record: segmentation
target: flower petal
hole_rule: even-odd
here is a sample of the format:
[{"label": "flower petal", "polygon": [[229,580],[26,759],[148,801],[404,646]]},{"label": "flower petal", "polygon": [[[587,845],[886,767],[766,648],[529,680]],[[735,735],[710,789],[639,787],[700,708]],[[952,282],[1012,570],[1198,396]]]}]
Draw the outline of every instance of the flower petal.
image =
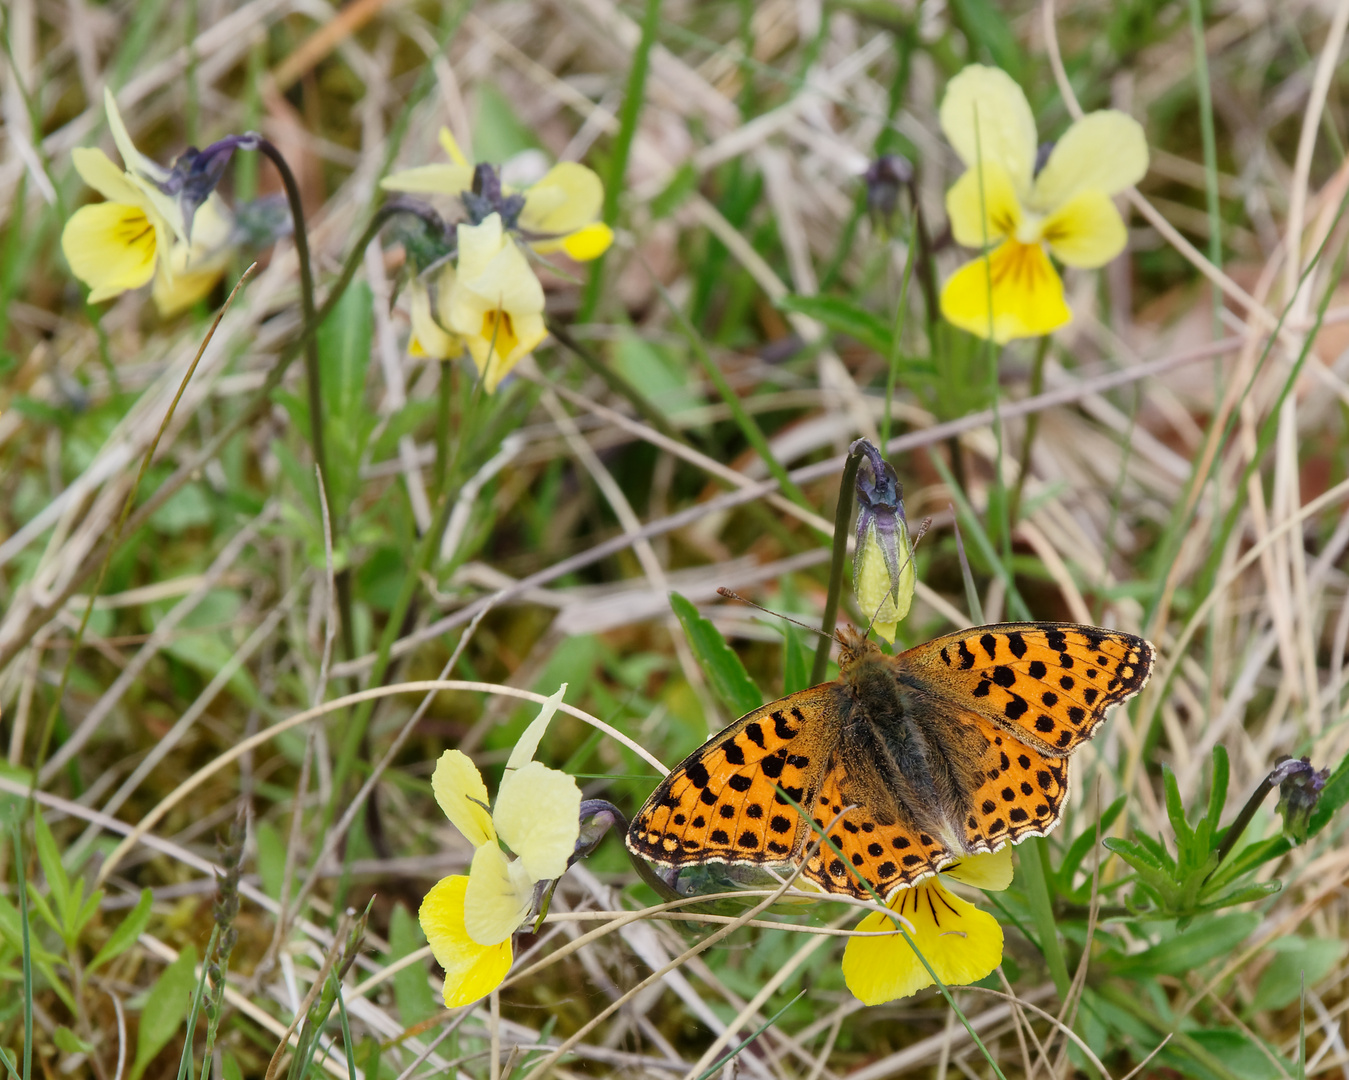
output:
[{"label": "flower petal", "polygon": [[1036,178],[1030,200],[1034,207],[1045,212],[1051,211],[1082,191],[1093,190],[1112,195],[1137,183],[1147,172],[1149,157],[1145,135],[1141,124],[1124,112],[1105,110],[1089,114],[1076,121],[1055,145],[1044,167]]},{"label": "flower petal", "polygon": [[568,684],[564,682],[555,693],[544,702],[537,717],[529,724],[511,752],[505,767],[508,772],[522,767],[533,759],[539,744],[559,706],[567,689]]},{"label": "flower petal", "polygon": [[506,940],[523,924],[529,913],[533,898],[533,884],[518,860],[509,860],[493,840],[477,848],[472,861],[465,894],[465,925],[469,938],[482,945],[494,945]]},{"label": "flower petal", "polygon": [[427,356],[437,359],[448,359],[458,354],[462,347],[458,337],[445,330],[433,315],[428,287],[420,277],[413,277],[409,283],[408,289],[412,334],[408,348],[413,355]]},{"label": "flower petal", "polygon": [[118,202],[105,202],[81,207],[69,218],[62,232],[62,249],[73,273],[92,289],[88,301],[96,303],[147,283],[154,274],[158,247],[156,228],[141,206]]},{"label": "flower petal", "polygon": [[1022,211],[1010,178],[1002,166],[994,162],[984,164],[982,189],[980,182],[980,170],[972,167],[965,172],[946,194],[946,205],[955,241],[963,247],[982,249],[992,243],[1015,235],[1022,218]]},{"label": "flower petal", "polygon": [[1049,245],[1054,255],[1067,265],[1082,268],[1096,268],[1110,261],[1123,250],[1127,242],[1127,230],[1119,213],[1109,196],[1100,190],[1083,190],[1063,204],[1045,219],[1041,227],[1041,236]]},{"label": "flower petal", "polygon": [[521,227],[532,232],[563,234],[572,233],[593,222],[600,216],[604,195],[603,183],[594,171],[576,162],[559,162],[525,192],[525,205],[519,219]]},{"label": "flower petal", "polygon": [[490,843],[495,844],[496,835],[488,808],[488,794],[481,775],[471,760],[459,750],[445,750],[438,762],[432,777],[432,785],[436,800],[451,822],[475,848]]},{"label": "flower petal", "polygon": [[944,869],[942,875],[986,891],[1003,891],[1010,885],[1013,877],[1012,848],[1009,844],[992,853],[979,854],[965,858],[959,863]]},{"label": "flower petal", "polygon": [[974,168],[979,161],[998,164],[1003,168],[1018,194],[1029,192],[1037,149],[1037,137],[1033,114],[1022,90],[1012,78],[1000,69],[970,64],[949,82],[940,110],[941,126],[951,144],[967,168]]},{"label": "flower petal", "polygon": [[476,1001],[498,987],[508,973],[512,960],[512,949],[509,937],[497,945],[482,946],[470,938],[465,927],[465,891],[469,879],[461,874],[442,879],[428,892],[419,910],[419,920],[436,960],[446,972],[443,993],[446,1008],[454,1008]]},{"label": "flower petal", "polygon": [[71,151],[72,162],[83,181],[109,200],[136,205],[149,204],[143,191],[129,179],[101,149],[78,147]]},{"label": "flower petal", "polygon": [[447,127],[442,126],[438,133],[438,141],[456,166],[465,166],[472,170],[473,164],[462,151],[454,137]]},{"label": "flower petal", "polygon": [[114,96],[109,88],[105,86],[104,94],[105,108],[112,136],[125,165],[126,171],[148,179],[163,181],[169,177],[169,171],[140,152],[133,143],[123,121]]},{"label": "flower petal", "polygon": [[381,180],[380,186],[387,190],[428,194],[457,195],[472,188],[473,170],[471,166],[463,165],[433,164],[408,169],[393,173]]},{"label": "flower petal", "polygon": [[[905,997],[933,984],[932,978],[914,951],[915,946],[945,985],[963,985],[981,980],[998,966],[1002,959],[1003,933],[996,919],[953,894],[934,879],[899,892],[890,905],[913,925],[911,946],[900,933],[878,938],[849,938],[842,964],[846,985],[863,1004],[873,1005]],[[893,920],[879,913],[871,913],[857,926],[857,930],[876,931],[894,928]]]},{"label": "flower petal", "polygon": [[493,212],[477,225],[461,223],[457,226],[458,272],[460,279],[472,280],[481,275],[493,258],[502,251],[504,242],[501,216]]},{"label": "flower petal", "polygon": [[592,261],[605,253],[613,243],[613,230],[604,222],[594,222],[564,237],[560,242],[562,248],[569,257],[578,262]]},{"label": "flower petal", "polygon": [[505,776],[502,782],[494,809],[493,819],[502,840],[519,857],[531,881],[559,878],[565,871],[579,834],[580,789],[570,775],[532,761]]},{"label": "flower petal", "polygon": [[[188,309],[207,296],[224,274],[226,259],[219,259],[213,264],[200,269],[169,272],[167,259],[160,263],[159,270],[155,275],[152,296],[160,317],[168,319]],[[170,254],[175,261],[184,261],[182,256]]]},{"label": "flower petal", "polygon": [[[941,298],[942,313],[951,323],[977,336],[988,338],[991,320],[994,340],[1001,345],[1015,338],[1047,334],[1071,321],[1071,312],[1064,301],[1062,283],[1040,244],[1027,245],[1008,239],[989,255],[978,258],[960,268],[945,284]],[[990,277],[992,286],[990,320]]]}]

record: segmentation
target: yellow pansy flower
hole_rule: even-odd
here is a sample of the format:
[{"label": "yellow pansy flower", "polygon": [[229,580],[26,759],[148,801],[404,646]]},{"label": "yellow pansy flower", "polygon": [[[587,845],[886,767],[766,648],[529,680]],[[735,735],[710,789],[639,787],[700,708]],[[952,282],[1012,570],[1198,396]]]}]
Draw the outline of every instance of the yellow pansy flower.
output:
[{"label": "yellow pansy flower", "polygon": [[[543,706],[511,754],[494,804],[489,811],[487,788],[472,760],[458,750],[445,750],[432,776],[432,787],[438,803],[451,822],[476,847],[468,875],[445,877],[425,896],[418,917],[437,961],[446,971],[443,995],[447,1008],[471,1003],[491,992],[504,980],[512,961],[511,936],[526,923],[533,907],[536,883],[561,877],[574,853],[580,832],[581,793],[573,777],[531,759],[566,689],[565,683]],[[501,848],[502,843],[517,857],[511,859]]]},{"label": "yellow pansy flower", "polygon": [[940,109],[941,127],[967,169],[945,197],[955,241],[965,247],[993,250],[960,268],[947,282],[940,297],[943,316],[964,330],[999,342],[1049,333],[1071,321],[1061,281],[1045,249],[1068,267],[1098,268],[1124,250],[1127,229],[1110,197],[1137,183],[1147,173],[1148,152],[1141,124],[1114,109],[1090,113],[1072,124],[1039,168],[1035,123],[1024,93],[1012,78],[999,69],[972,64],[950,81]]},{"label": "yellow pansy flower", "polygon": [[863,1004],[874,1005],[909,996],[933,984],[933,979],[914,950],[918,949],[944,985],[962,985],[979,981],[998,967],[1003,955],[1003,934],[997,919],[950,892],[940,880],[944,876],[987,891],[1004,891],[1012,880],[1011,846],[990,854],[975,855],[910,888],[901,889],[889,901],[889,908],[904,919],[909,940],[898,930],[895,918],[878,912],[869,913],[854,929],[867,932],[895,931],[882,937],[850,937],[841,965],[847,987]]},{"label": "yellow pansy flower", "polygon": [[[504,196],[518,194],[523,197],[523,205],[512,225],[518,227],[535,250],[543,254],[561,250],[577,261],[590,261],[602,255],[612,243],[612,230],[599,219],[604,199],[603,183],[593,170],[574,162],[559,162],[533,184],[517,193],[508,188],[503,189]],[[473,188],[474,164],[468,161],[448,129],[442,127],[438,137],[452,163],[421,166],[391,174],[380,183],[387,190],[418,194],[460,196]]]},{"label": "yellow pansy flower", "polygon": [[480,225],[458,224],[458,266],[446,300],[444,326],[462,338],[483,378],[486,391],[492,394],[503,377],[547,336],[543,318],[544,298],[542,287],[522,251],[503,229],[500,215],[492,212]]},{"label": "yellow pansy flower", "polygon": [[78,208],[62,231],[61,246],[73,273],[91,289],[89,301],[95,304],[155,280],[154,298],[161,313],[168,316],[196,302],[212,288],[225,269],[231,220],[222,200],[213,193],[194,215],[190,233],[177,200],[157,186],[169,177],[169,171],[139,152],[130,139],[111,92],[105,89],[105,105],[112,135],[127,169],[121,171],[101,149],[75,148],[71,160],[84,181],[108,201]]}]

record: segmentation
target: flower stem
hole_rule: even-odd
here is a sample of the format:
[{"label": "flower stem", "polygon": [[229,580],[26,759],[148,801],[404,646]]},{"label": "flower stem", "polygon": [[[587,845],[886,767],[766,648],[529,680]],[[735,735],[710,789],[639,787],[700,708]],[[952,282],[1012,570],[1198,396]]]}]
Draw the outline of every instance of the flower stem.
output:
[{"label": "flower stem", "polygon": [[1070,980],[1055,921],[1048,881],[1048,871],[1044,848],[1046,842],[1043,837],[1035,837],[1018,846],[1027,898],[1040,939],[1040,947],[1060,999],[1066,1002],[1070,987]]},{"label": "flower stem", "polygon": [[851,449],[844,466],[836,511],[828,590],[821,628],[823,634],[816,651],[809,681],[811,685],[823,683],[837,619],[837,613],[841,594],[856,478],[862,456],[860,448]]},{"label": "flower stem", "polygon": [[[1014,528],[1018,520],[1025,479],[1030,466],[1031,451],[1038,431],[1039,413],[1033,412],[1027,416],[1025,431],[1018,459],[1018,472],[1009,505],[1009,525]],[[1043,389],[1044,368],[1050,341],[1050,335],[1045,335],[1040,338],[1033,361],[1029,392],[1031,398],[1037,397]]]}]

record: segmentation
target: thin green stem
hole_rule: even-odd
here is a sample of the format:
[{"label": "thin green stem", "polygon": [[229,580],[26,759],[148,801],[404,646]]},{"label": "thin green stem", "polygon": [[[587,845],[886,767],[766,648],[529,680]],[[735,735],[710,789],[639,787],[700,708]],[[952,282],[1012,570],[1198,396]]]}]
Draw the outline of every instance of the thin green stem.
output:
[{"label": "thin green stem", "polygon": [[862,455],[861,449],[853,449],[845,462],[836,509],[828,591],[821,627],[822,636],[816,650],[810,680],[811,685],[823,683],[833,638],[842,588],[848,538],[851,522],[854,489]]},{"label": "thin green stem", "polygon": [[[1199,102],[1201,139],[1205,165],[1205,189],[1209,231],[1208,258],[1217,269],[1222,268],[1222,223],[1220,213],[1215,126],[1203,20],[1202,0],[1187,0],[1194,47],[1195,77]],[[1223,300],[1220,291],[1215,288],[1212,297],[1214,338],[1222,335],[1221,315]],[[1215,364],[1215,372],[1220,375],[1223,366]]]},{"label": "thin green stem", "polygon": [[[1018,458],[1018,471],[1008,510],[1009,525],[1014,526],[1018,521],[1026,476],[1029,470],[1032,449],[1038,430],[1040,414],[1036,412],[1027,416],[1024,436]],[[1044,370],[1050,339],[1047,334],[1039,339],[1031,370],[1029,396],[1033,398],[1042,393]]]},{"label": "thin green stem", "polygon": [[[602,216],[605,223],[611,226],[617,221],[620,197],[626,181],[627,167],[645,98],[651,51],[656,41],[662,0],[646,0],[638,44],[634,51],[619,117],[619,128],[613,143],[606,185]],[[601,256],[592,263],[583,298],[575,322],[582,323],[591,321],[601,293],[607,257]]]}]

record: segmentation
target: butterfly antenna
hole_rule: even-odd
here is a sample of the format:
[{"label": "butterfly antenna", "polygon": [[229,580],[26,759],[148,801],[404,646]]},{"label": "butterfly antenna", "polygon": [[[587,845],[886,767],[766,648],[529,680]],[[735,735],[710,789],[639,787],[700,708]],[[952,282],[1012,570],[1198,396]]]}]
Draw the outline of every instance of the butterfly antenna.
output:
[{"label": "butterfly antenna", "polygon": [[[924,518],[919,524],[912,539],[910,547],[911,554],[900,567],[901,574],[911,561],[915,550],[931,526],[932,520],[930,516]],[[868,638],[875,621],[889,596],[888,593],[878,605],[867,624],[863,636],[864,640]]]},{"label": "butterfly antenna", "polygon": [[835,640],[818,628],[764,607],[726,588],[718,587],[716,591],[720,595],[740,602],[795,625],[823,637]]}]

